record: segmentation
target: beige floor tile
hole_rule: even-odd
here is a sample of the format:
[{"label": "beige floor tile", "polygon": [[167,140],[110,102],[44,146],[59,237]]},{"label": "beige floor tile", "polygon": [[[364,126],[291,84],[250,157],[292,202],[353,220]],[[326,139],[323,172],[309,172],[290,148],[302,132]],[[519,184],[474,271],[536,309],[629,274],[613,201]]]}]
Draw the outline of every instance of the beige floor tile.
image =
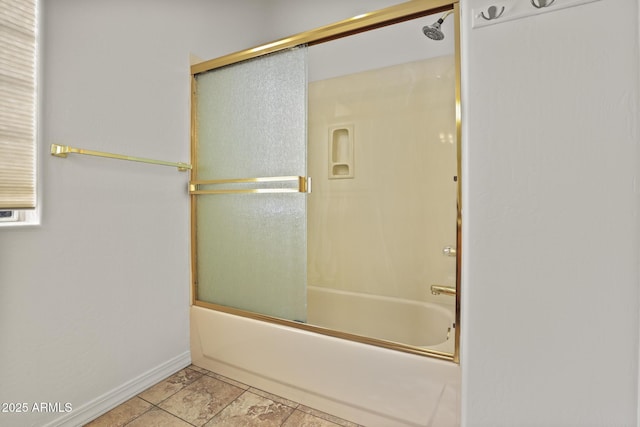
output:
[{"label": "beige floor tile", "polygon": [[329,421],[342,427],[360,427],[358,424],[348,421],[326,413],[307,407],[301,404],[297,409],[303,412],[325,420]]},{"label": "beige floor tile", "polygon": [[296,410],[286,421],[281,427],[338,427],[340,425],[332,422],[298,410]]},{"label": "beige floor tile", "polygon": [[247,427],[259,426],[264,427],[280,427],[285,419],[287,419],[294,409],[290,407],[250,392],[245,392],[205,425],[205,427],[223,426],[230,427],[242,426]]},{"label": "beige floor tile", "polygon": [[202,376],[202,377],[164,401],[159,406],[169,412],[197,426],[201,426],[213,417],[230,403],[245,391],[238,387],[208,376]]},{"label": "beige floor tile", "polygon": [[220,380],[236,386],[245,390],[249,389],[249,386],[243,383],[234,380],[229,378],[212,372],[208,372],[207,375]]},{"label": "beige floor tile", "polygon": [[119,427],[124,425],[149,410],[152,406],[151,404],[137,397],[134,397],[113,409],[85,426],[88,427]]},{"label": "beige floor tile", "polygon": [[204,375],[203,373],[187,368],[185,368],[161,382],[151,387],[138,395],[141,398],[151,403],[156,404],[161,402],[190,384]]},{"label": "beige floor tile", "polygon": [[251,387],[249,388],[249,392],[256,394],[263,397],[288,406],[295,409],[299,405],[298,403],[284,398],[267,392],[262,390]]},{"label": "beige floor tile", "polygon": [[125,427],[192,427],[192,425],[158,408],[154,408],[137,418]]},{"label": "beige floor tile", "polygon": [[211,373],[211,372],[204,368],[202,368],[198,366],[191,364],[188,368],[202,373],[207,374]]},{"label": "beige floor tile", "polygon": [[356,424],[302,405],[298,403],[246,385],[199,367],[191,365],[129,400],[84,427],[194,427],[212,427],[216,426],[237,427],[245,426],[276,427],[363,427]]}]

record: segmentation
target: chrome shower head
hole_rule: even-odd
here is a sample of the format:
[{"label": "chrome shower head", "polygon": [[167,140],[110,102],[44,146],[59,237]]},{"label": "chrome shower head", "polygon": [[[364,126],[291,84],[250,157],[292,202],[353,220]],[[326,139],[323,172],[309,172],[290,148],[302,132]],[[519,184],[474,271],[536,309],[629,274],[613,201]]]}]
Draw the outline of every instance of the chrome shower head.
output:
[{"label": "chrome shower head", "polygon": [[438,41],[444,39],[444,34],[441,29],[442,18],[440,20],[432,25],[427,25],[422,28],[424,35],[433,40]]},{"label": "chrome shower head", "polygon": [[433,40],[439,41],[444,39],[445,35],[441,30],[441,26],[444,21],[449,14],[453,13],[453,11],[448,11],[436,22],[434,24],[425,26],[422,29],[424,35]]}]

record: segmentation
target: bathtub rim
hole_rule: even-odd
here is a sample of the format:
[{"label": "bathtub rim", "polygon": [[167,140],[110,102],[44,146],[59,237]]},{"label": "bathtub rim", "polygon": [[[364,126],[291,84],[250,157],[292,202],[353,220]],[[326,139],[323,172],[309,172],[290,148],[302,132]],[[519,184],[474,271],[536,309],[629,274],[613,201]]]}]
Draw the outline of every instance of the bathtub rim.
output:
[{"label": "bathtub rim", "polygon": [[[446,340],[432,345],[415,345],[403,343],[403,344],[420,348],[427,348],[436,351],[434,348],[445,348],[454,347],[453,343],[456,324],[455,319],[455,307],[454,303],[448,304],[435,301],[419,300],[399,297],[374,294],[341,289],[324,286],[307,284],[307,307],[308,311],[311,297],[309,293],[332,294],[349,298],[364,299],[371,300],[375,302],[379,302],[403,305],[414,308],[423,309],[448,317],[449,329]],[[322,326],[317,323],[311,322],[307,319],[308,323],[316,326],[325,327],[331,329],[329,326]],[[403,341],[396,341],[401,343]]]},{"label": "bathtub rim", "polygon": [[[368,293],[342,289],[326,286],[306,284],[307,290],[321,291],[335,293],[340,295],[353,296],[362,296],[376,300],[382,300],[400,303],[405,303],[411,305],[424,305],[433,306],[438,310],[449,311],[444,304],[439,304],[438,302],[417,300],[406,298]],[[449,308],[455,309],[455,305],[452,301]]]},{"label": "bathtub rim", "polygon": [[[207,302],[197,300],[192,304],[195,306],[251,319],[302,330],[323,335],[370,345],[416,355],[424,356],[441,360],[448,361],[458,364],[460,363],[455,356],[455,353],[448,353],[434,350],[424,347],[413,346],[401,343],[353,334],[322,327],[257,313],[249,311]],[[455,332],[459,326],[456,324]],[[452,337],[448,339],[456,339]]]}]

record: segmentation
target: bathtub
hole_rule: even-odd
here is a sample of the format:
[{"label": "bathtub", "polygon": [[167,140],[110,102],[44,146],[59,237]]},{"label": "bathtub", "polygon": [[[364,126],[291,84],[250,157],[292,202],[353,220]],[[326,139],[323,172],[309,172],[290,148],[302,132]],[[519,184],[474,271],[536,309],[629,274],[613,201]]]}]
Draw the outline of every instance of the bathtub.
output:
[{"label": "bathtub", "polygon": [[[193,305],[191,309],[191,355],[193,363],[251,386],[271,392],[308,406],[369,427],[459,427],[460,369],[456,363],[352,341],[288,326],[240,316]],[[419,343],[429,343],[420,339]]]},{"label": "bathtub", "polygon": [[351,292],[316,286],[307,286],[307,322],[311,324],[367,337],[371,337],[421,348],[453,354],[455,343],[454,339],[455,309],[453,305],[447,307],[428,302],[420,302],[411,300]]}]

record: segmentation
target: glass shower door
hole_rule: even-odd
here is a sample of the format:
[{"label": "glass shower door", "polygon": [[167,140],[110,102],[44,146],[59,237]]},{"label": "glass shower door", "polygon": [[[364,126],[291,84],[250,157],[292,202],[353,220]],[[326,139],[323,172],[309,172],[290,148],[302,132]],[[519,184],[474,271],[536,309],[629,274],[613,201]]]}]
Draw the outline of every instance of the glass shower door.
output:
[{"label": "glass shower door", "polygon": [[306,322],[306,187],[306,111],[307,81],[306,48],[295,48],[195,75],[196,142],[195,147],[195,167],[191,185],[195,215],[195,299],[202,302],[302,322]]}]

